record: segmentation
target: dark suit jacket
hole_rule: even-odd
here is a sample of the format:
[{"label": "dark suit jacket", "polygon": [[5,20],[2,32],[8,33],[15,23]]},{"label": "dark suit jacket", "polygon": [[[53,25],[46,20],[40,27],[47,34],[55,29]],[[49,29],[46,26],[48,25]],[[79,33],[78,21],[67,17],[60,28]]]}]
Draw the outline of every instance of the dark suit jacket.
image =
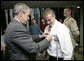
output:
[{"label": "dark suit jacket", "polygon": [[[28,32],[25,26],[21,23],[14,19],[9,23],[9,24],[6,31],[6,41],[7,45],[6,50],[6,55],[9,60],[29,60],[34,59],[34,55],[38,52],[40,52],[48,48],[49,44],[48,40],[46,39],[45,39],[41,41],[41,40],[38,35],[34,36],[32,36],[28,35]],[[36,43],[37,42],[39,43]]]}]

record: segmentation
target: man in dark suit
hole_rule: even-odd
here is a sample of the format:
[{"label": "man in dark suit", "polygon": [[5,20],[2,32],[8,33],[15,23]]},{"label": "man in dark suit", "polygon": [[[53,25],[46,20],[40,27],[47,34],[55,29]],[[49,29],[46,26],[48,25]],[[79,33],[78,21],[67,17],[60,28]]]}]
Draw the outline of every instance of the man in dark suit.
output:
[{"label": "man in dark suit", "polygon": [[[29,19],[30,11],[30,9],[26,4],[22,3],[17,3],[14,7],[14,18],[13,19],[9,24],[6,31],[6,38],[7,42],[6,40],[7,45],[6,50],[6,55],[8,60],[33,60],[34,59],[35,61],[35,54],[38,52],[40,52],[48,48],[49,46],[49,42],[51,41],[52,37],[51,35],[46,36],[44,40],[41,41],[41,37],[43,37],[45,36],[37,35],[34,36],[28,35],[27,31],[28,32],[25,26],[24,26]],[[37,42],[39,43],[36,43]]]}]

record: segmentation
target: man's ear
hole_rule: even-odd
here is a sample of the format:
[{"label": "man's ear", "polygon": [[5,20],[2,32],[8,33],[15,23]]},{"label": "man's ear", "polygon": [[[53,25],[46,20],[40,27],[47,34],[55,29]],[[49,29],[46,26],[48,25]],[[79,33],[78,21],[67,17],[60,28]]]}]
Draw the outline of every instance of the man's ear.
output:
[{"label": "man's ear", "polygon": [[20,16],[21,18],[23,14],[23,13],[21,10],[19,14]]}]

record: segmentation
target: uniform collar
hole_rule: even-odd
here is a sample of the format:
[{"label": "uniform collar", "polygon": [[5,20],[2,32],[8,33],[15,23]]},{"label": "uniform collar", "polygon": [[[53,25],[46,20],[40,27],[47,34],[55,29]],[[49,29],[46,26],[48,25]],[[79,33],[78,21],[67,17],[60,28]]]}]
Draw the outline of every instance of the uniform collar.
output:
[{"label": "uniform collar", "polygon": [[70,15],[69,17],[67,17],[64,21],[64,22],[68,21],[71,17]]}]

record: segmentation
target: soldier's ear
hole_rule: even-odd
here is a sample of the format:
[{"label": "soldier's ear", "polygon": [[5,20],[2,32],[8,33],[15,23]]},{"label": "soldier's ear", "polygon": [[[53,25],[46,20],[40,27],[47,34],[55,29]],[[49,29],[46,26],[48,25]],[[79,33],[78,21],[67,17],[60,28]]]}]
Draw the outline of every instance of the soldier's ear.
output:
[{"label": "soldier's ear", "polygon": [[69,12],[70,14],[71,16],[71,11]]},{"label": "soldier's ear", "polygon": [[53,15],[53,16],[55,20],[56,15]]}]

